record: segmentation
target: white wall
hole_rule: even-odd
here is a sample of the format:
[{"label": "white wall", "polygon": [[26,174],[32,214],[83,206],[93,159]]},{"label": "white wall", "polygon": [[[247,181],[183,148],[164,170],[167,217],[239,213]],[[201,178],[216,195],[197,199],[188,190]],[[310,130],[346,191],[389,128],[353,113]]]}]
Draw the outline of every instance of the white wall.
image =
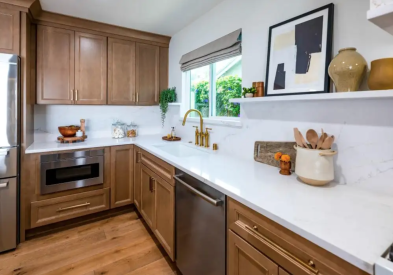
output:
[{"label": "white wall", "polygon": [[[375,186],[393,177],[393,100],[369,100],[358,102],[351,101],[271,103],[243,106],[241,112],[242,128],[234,128],[212,125],[212,142],[217,142],[221,151],[230,153],[235,157],[253,159],[254,141],[284,141],[293,140],[293,128],[298,127],[304,132],[311,127],[319,130],[322,126],[325,131],[336,136],[336,147],[340,153],[336,159],[336,179],[342,183],[370,186]],[[179,61],[182,55],[239,28],[243,28],[243,86],[251,86],[252,81],[265,81],[265,76],[269,26],[276,24],[332,2],[328,0],[241,0],[226,0],[172,37],[170,48],[170,67],[169,74],[170,86],[176,86],[180,94],[182,85],[182,74],[180,70]],[[368,62],[378,58],[393,57],[393,37],[366,20],[366,13],[370,6],[369,0],[335,0],[334,41],[334,55],[343,47],[356,47]],[[193,123],[187,123],[186,127],[182,127],[178,123],[177,132],[189,141],[193,139]],[[363,89],[367,87],[364,80]]]},{"label": "white wall", "polygon": [[35,142],[46,141],[54,141],[59,136],[58,127],[68,125],[79,125],[82,118],[86,120],[86,130],[89,138],[94,138],[107,137],[111,135],[111,125],[116,120],[120,120],[128,124],[132,121],[139,125],[139,134],[146,135],[159,134],[163,132],[170,133],[170,126],[174,124],[170,120],[178,117],[178,107],[174,107],[170,106],[167,114],[166,125],[162,129],[161,120],[161,114],[158,106],[145,107],[129,106],[87,106],[65,105],[36,105],[34,117],[35,129]]}]

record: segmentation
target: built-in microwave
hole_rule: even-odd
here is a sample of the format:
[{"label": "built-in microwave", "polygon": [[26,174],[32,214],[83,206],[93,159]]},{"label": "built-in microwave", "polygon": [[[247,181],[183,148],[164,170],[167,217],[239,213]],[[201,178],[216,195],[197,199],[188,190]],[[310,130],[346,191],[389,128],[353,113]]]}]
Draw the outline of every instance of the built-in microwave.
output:
[{"label": "built-in microwave", "polygon": [[43,195],[68,190],[80,188],[95,185],[103,184],[104,176],[104,152],[103,148],[98,150],[83,151],[46,155],[42,155],[40,159],[41,170],[40,193]]}]

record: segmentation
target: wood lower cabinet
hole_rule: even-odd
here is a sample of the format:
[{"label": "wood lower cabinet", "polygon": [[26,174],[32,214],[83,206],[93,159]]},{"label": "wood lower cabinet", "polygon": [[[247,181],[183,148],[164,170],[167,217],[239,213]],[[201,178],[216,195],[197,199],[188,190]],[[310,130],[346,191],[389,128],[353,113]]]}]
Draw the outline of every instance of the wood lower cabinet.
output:
[{"label": "wood lower cabinet", "polygon": [[118,39],[109,38],[108,43],[108,104],[113,105],[135,105],[136,101],[135,86],[135,52],[136,42]]},{"label": "wood lower cabinet", "polygon": [[149,226],[150,228],[154,230],[155,210],[155,199],[153,183],[154,174],[152,171],[142,164],[141,167],[141,197],[140,212],[143,217],[145,221]]},{"label": "wood lower cabinet", "polygon": [[102,105],[107,103],[107,37],[79,32],[75,32],[75,104]]},{"label": "wood lower cabinet", "polygon": [[229,231],[228,238],[228,254],[227,258],[228,268],[228,274],[233,275],[279,275],[279,266],[269,259],[256,249],[241,238],[231,231]]},{"label": "wood lower cabinet", "polygon": [[175,217],[175,190],[173,186],[165,181],[159,177],[155,177],[153,180],[155,197],[155,213],[154,228],[154,232],[156,236],[172,260],[174,260],[174,241],[175,237],[174,230],[175,225],[174,221]]},{"label": "wood lower cabinet", "polygon": [[148,44],[136,43],[136,99],[137,105],[154,105],[158,104],[159,96],[159,70],[160,50],[159,46],[149,45]]},{"label": "wood lower cabinet", "polygon": [[136,186],[140,184],[141,194],[139,210],[141,214],[160,242],[172,260],[175,260],[175,187],[161,178],[144,164],[139,164],[140,170],[140,183],[135,182]]},{"label": "wood lower cabinet", "polygon": [[40,201],[32,202],[31,205],[31,228],[45,225],[82,216],[110,209],[109,208],[109,188],[87,192]]},{"label": "wood lower cabinet", "polygon": [[20,12],[16,10],[11,10],[3,8],[0,8],[0,52],[3,53],[13,54],[20,55]]},{"label": "wood lower cabinet", "polygon": [[134,203],[136,207],[140,212],[141,210],[140,206],[141,204],[141,155],[141,149],[135,145],[134,150]]},{"label": "wood lower cabinet", "polygon": [[75,42],[74,37],[74,31],[44,26],[38,26],[37,31],[37,104],[74,104],[74,74],[75,70],[74,61],[75,57],[74,46]]},{"label": "wood lower cabinet", "polygon": [[123,146],[117,146],[111,147],[111,208],[114,208],[127,205],[132,204],[134,200],[134,152],[133,145],[127,145]]},{"label": "wood lower cabinet", "polygon": [[279,269],[279,275],[292,275],[284,270],[285,269],[280,268]]}]

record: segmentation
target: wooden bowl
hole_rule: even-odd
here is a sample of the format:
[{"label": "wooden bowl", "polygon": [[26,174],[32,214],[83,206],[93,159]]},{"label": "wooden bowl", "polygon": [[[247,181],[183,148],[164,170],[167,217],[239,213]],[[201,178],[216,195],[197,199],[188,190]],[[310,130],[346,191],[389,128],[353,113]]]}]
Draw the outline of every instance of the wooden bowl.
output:
[{"label": "wooden bowl", "polygon": [[58,129],[60,133],[63,137],[73,137],[75,136],[77,131],[80,130],[80,126],[59,126]]}]

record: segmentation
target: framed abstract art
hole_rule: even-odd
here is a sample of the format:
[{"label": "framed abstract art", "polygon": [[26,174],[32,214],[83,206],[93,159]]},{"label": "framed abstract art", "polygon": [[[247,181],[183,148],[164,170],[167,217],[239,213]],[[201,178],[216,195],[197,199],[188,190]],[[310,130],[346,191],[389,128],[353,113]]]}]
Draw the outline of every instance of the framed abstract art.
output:
[{"label": "framed abstract art", "polygon": [[330,89],[330,80],[328,74],[328,67],[331,61],[332,55],[333,20],[334,14],[334,4],[330,4],[294,18],[270,27],[269,36],[269,44],[267,62],[266,89],[265,96],[278,96],[299,94],[328,93]]}]

